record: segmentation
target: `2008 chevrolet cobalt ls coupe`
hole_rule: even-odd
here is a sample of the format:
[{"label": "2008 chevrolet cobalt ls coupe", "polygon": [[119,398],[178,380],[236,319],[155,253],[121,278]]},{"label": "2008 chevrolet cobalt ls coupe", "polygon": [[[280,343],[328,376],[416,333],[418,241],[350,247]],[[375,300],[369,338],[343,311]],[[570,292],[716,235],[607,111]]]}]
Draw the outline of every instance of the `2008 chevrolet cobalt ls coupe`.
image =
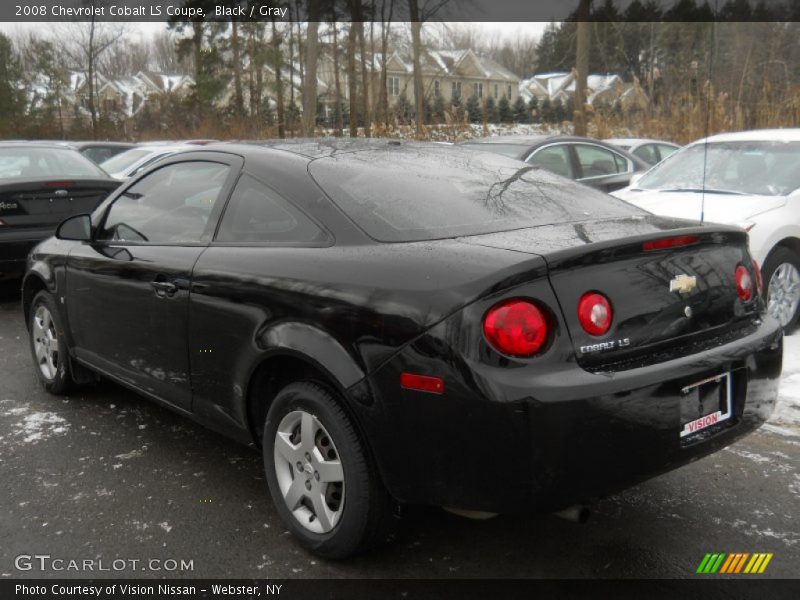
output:
[{"label": "2008 chevrolet cobalt ls coupe", "polygon": [[344,557],[382,539],[400,501],[480,511],[556,510],[617,490],[716,451],[758,427],[773,411],[781,367],[782,333],[778,322],[764,314],[758,267],[749,256],[746,234],[737,228],[661,218],[543,170],[498,155],[442,146],[392,142],[302,142],[226,145],[171,156],[115,192],[90,215],[74,217],[31,253],[22,295],[36,371],[47,390],[58,395],[100,373],[213,428],[262,449],[270,493],[281,516],[304,546],[325,557]]}]

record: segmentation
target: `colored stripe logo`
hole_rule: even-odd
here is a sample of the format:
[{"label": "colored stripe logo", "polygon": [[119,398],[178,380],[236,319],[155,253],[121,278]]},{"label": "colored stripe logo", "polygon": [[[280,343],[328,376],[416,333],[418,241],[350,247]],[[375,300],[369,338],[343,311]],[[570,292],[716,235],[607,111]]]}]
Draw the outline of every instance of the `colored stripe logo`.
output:
[{"label": "colored stripe logo", "polygon": [[707,553],[696,570],[697,574],[763,574],[767,566],[773,557],[773,553]]}]

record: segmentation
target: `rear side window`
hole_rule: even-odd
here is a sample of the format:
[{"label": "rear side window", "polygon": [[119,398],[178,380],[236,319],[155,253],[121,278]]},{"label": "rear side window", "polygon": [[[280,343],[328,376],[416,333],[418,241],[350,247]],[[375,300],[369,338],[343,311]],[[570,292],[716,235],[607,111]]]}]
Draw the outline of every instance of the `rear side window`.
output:
[{"label": "rear side window", "polygon": [[582,172],[582,178],[596,177],[615,174],[625,170],[621,168],[622,159],[618,162],[616,154],[606,149],[601,147],[582,144],[576,144],[575,148]]},{"label": "rear side window", "polygon": [[325,240],[326,236],[322,229],[289,202],[265,185],[249,175],[244,173],[237,184],[225,210],[216,238],[217,242],[302,243],[313,243]]},{"label": "rear side window", "polygon": [[646,162],[650,165],[654,165],[659,162],[659,158],[654,144],[646,144],[641,146],[634,151],[633,154]]}]

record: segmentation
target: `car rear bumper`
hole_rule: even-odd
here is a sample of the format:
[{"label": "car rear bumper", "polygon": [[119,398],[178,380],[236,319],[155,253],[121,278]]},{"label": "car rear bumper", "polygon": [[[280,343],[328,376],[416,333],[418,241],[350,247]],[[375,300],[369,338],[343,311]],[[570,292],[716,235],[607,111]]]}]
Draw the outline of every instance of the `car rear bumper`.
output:
[{"label": "car rear bumper", "polygon": [[31,249],[43,240],[53,235],[53,228],[43,229],[15,231],[11,230],[0,232],[0,278],[14,276],[18,276],[24,272],[26,265],[26,259]]},{"label": "car rear bumper", "polygon": [[[546,373],[469,363],[454,356],[440,358],[429,346],[436,340],[425,335],[348,392],[387,488],[401,501],[497,512],[511,512],[523,509],[554,510],[613,492],[716,452],[759,427],[771,414],[776,403],[782,360],[782,331],[775,320],[767,318],[738,340],[689,356],[615,373],[590,373],[570,361]],[[680,411],[681,388],[709,376],[733,372],[733,414],[729,420],[708,430],[702,440],[679,437],[682,426]],[[399,389],[401,371],[444,376],[445,392],[440,395]]]}]

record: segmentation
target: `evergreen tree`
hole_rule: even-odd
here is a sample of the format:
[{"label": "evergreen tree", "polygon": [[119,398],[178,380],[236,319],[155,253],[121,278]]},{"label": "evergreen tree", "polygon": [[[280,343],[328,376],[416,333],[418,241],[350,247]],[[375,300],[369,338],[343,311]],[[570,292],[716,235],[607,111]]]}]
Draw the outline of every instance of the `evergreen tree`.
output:
[{"label": "evergreen tree", "polygon": [[471,123],[482,123],[483,117],[479,99],[474,93],[473,95],[469,97],[466,103],[465,108],[468,114],[468,117]]},{"label": "evergreen tree", "polygon": [[540,113],[540,122],[549,123],[553,122],[554,118],[553,107],[551,102],[549,98],[545,98],[542,103]]},{"label": "evergreen tree", "polygon": [[445,120],[445,107],[443,98],[440,93],[440,95],[436,97],[433,104],[432,111],[433,120],[437,123],[443,123]]},{"label": "evergreen tree", "polygon": [[496,104],[494,98],[490,95],[486,100],[484,107],[485,115],[485,120],[490,123],[497,123],[499,119],[499,116]]},{"label": "evergreen tree", "polygon": [[[529,123],[531,115],[529,109],[524,100],[520,95],[518,97],[513,106],[513,121],[517,123]],[[535,99],[535,95],[532,99]]]},{"label": "evergreen tree", "polygon": [[25,98],[22,83],[22,74],[19,57],[14,49],[10,38],[4,34],[0,32],[0,114],[2,118],[0,122],[0,134],[5,135],[13,134],[17,126],[23,122],[22,115],[24,111]]},{"label": "evergreen tree", "polygon": [[394,106],[394,111],[395,115],[400,122],[404,124],[409,122],[414,116],[414,109],[403,92],[398,98]]},{"label": "evergreen tree", "polygon": [[501,123],[509,123],[513,122],[514,118],[510,103],[505,94],[500,99],[498,103],[498,118]]}]

